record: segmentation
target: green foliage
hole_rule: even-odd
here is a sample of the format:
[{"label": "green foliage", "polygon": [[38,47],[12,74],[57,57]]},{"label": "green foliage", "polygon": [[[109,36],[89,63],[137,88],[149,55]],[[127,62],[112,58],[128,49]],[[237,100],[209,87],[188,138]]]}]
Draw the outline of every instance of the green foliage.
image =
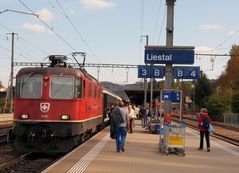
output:
[{"label": "green foliage", "polygon": [[233,113],[239,113],[239,92],[235,93],[232,97],[232,101],[231,106]]},{"label": "green foliage", "polygon": [[196,82],[195,87],[195,102],[198,107],[205,107],[205,103],[207,102],[209,97],[212,93],[212,89],[211,89],[209,81],[206,75],[204,74],[202,74],[201,78]]},{"label": "green foliage", "polygon": [[213,121],[223,121],[223,115],[222,115],[225,110],[225,104],[223,104],[222,100],[220,98],[216,97],[210,97],[208,101],[206,102],[205,106],[207,107],[208,111],[209,114]]},{"label": "green foliage", "polygon": [[238,69],[239,63],[239,46],[237,45],[233,45],[230,51],[230,55],[231,55],[230,59],[228,61],[227,66],[223,73],[221,75],[218,80],[219,86],[222,86],[228,88],[232,88],[234,90],[239,90],[239,67]]},{"label": "green foliage", "polygon": [[232,99],[231,99],[233,94],[233,90],[230,88],[221,87],[217,87],[216,91],[215,89],[213,94],[212,97],[216,97],[221,100],[221,101],[225,106],[225,112],[231,112],[231,105]]}]

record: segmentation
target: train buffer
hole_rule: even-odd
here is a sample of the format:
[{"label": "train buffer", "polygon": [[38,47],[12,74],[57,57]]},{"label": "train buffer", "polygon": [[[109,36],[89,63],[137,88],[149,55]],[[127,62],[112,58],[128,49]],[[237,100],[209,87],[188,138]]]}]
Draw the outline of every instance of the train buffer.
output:
[{"label": "train buffer", "polygon": [[125,152],[116,153],[115,140],[109,139],[109,128],[105,129],[83,144],[43,171],[43,173],[54,173],[63,172],[71,173],[75,172],[98,173],[147,173],[147,172],[156,173],[162,172],[173,173],[181,172],[186,173],[200,173],[205,172],[216,173],[220,172],[221,173],[238,173],[239,167],[238,161],[239,157],[239,147],[223,142],[218,139],[211,137],[211,152],[197,150],[199,143],[199,132],[188,128],[186,128],[185,143],[185,149],[186,155],[183,157],[176,154],[171,154],[167,155],[159,151],[159,135],[155,134],[151,134],[140,126],[140,121],[137,120],[134,133],[128,133],[127,135],[125,147]]}]

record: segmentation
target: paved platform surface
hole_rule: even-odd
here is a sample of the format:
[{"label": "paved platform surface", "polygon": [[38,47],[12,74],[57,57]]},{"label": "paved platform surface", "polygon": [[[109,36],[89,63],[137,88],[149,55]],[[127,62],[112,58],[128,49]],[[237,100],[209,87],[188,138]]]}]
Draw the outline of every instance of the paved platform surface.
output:
[{"label": "paved platform surface", "polygon": [[13,114],[0,114],[0,121],[12,121],[13,119]]},{"label": "paved platform surface", "polygon": [[198,151],[197,148],[199,144],[199,132],[187,128],[185,137],[186,145],[185,149],[186,153],[185,157],[172,154],[167,155],[159,152],[159,135],[149,134],[145,129],[141,128],[138,121],[133,134],[127,134],[125,148],[125,152],[117,153],[115,150],[115,141],[109,138],[109,128],[105,129],[90,140],[73,151],[47,169],[43,173],[47,172],[50,173],[74,173],[82,172],[89,173],[162,173],[235,173],[239,173],[239,147],[237,147],[214,138],[211,138],[211,152],[202,151]]},{"label": "paved platform surface", "polygon": [[0,114],[0,128],[5,127],[12,126],[13,124],[13,114]]}]

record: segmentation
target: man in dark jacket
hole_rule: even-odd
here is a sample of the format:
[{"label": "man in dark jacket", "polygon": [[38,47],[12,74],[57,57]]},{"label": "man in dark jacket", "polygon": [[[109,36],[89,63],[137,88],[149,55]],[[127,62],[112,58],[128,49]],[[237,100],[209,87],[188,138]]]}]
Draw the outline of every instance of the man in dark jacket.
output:
[{"label": "man in dark jacket", "polygon": [[116,129],[120,124],[124,122],[124,121],[121,115],[119,108],[119,104],[117,101],[116,105],[111,112],[110,117],[111,117],[110,120],[110,137],[113,139],[117,138],[116,137]]},{"label": "man in dark jacket", "polygon": [[203,150],[203,146],[204,134],[205,136],[207,147],[207,152],[210,152],[210,145],[209,132],[208,130],[210,122],[211,124],[211,119],[208,114],[206,108],[201,108],[199,120],[198,118],[198,128],[200,132],[200,145],[198,149],[199,150]]},{"label": "man in dark jacket", "polygon": [[116,141],[116,151],[119,152],[120,152],[120,150],[124,152],[125,151],[124,146],[127,132],[127,128],[129,123],[128,109],[129,108],[124,106],[124,102],[120,101],[122,102],[119,102],[119,107],[117,107],[112,111],[111,116],[112,120],[111,127],[111,138],[115,137]]}]

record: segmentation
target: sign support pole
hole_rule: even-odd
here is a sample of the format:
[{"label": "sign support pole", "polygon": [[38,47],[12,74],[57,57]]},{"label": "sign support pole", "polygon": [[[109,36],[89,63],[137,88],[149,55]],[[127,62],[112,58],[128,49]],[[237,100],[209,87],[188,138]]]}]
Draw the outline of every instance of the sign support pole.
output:
[{"label": "sign support pole", "polygon": [[[177,1],[175,0],[166,0],[167,10],[167,18],[166,35],[166,46],[173,46],[173,38],[174,24],[173,26],[174,18],[174,3]],[[171,89],[173,84],[173,68],[172,64],[166,64],[165,69],[165,89]],[[165,102],[165,114],[166,114],[170,113],[171,107],[171,103],[172,102],[169,101]]]},{"label": "sign support pole", "polygon": [[[150,78],[150,118],[152,118],[153,108],[153,78]],[[152,66],[152,65],[151,64],[151,66]]]},{"label": "sign support pole", "polygon": [[[147,82],[147,78],[144,78],[144,105],[146,105],[147,101],[147,91],[148,87]],[[147,35],[143,36],[141,36],[141,38],[144,37],[146,38],[146,46],[148,46],[148,42],[149,36]]]}]

